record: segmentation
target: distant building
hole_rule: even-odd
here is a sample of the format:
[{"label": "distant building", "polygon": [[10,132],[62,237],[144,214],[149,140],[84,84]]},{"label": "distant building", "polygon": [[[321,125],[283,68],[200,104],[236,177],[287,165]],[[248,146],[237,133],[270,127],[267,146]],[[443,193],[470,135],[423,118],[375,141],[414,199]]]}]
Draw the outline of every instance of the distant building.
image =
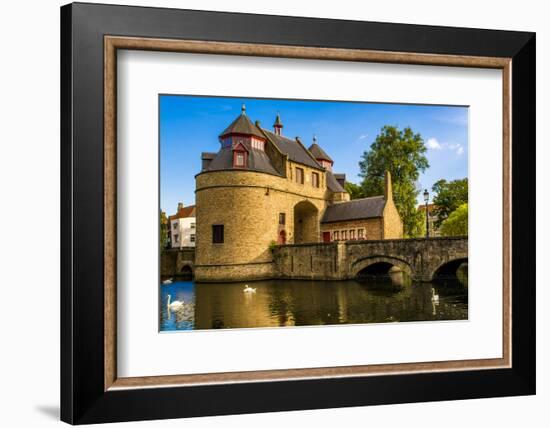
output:
[{"label": "distant building", "polygon": [[302,244],[359,239],[382,239],[403,238],[403,224],[393,202],[390,173],[386,173],[386,183],[384,195],[352,201],[344,188],[345,175],[333,173],[333,159],[318,145],[315,137],[308,149],[298,137],[291,139],[282,135],[283,124],[278,114],[271,130],[262,128],[258,122],[252,124],[243,107],[242,112],[219,136],[220,150],[215,153],[202,153],[202,171],[196,175],[196,192],[198,239],[195,278],[199,281],[218,281],[273,278],[273,261],[270,246],[274,244]]},{"label": "distant building", "polygon": [[[440,233],[439,227],[436,226],[436,222],[438,219],[436,212],[437,205],[433,204],[428,204],[428,218],[429,232],[429,236],[441,236],[441,231]],[[423,221],[425,225],[426,205],[422,204],[418,206],[418,211],[421,211],[423,214]]]},{"label": "distant building", "polygon": [[184,207],[182,203],[178,203],[177,214],[169,216],[170,242],[170,248],[194,247],[196,240],[196,224],[195,205]]}]

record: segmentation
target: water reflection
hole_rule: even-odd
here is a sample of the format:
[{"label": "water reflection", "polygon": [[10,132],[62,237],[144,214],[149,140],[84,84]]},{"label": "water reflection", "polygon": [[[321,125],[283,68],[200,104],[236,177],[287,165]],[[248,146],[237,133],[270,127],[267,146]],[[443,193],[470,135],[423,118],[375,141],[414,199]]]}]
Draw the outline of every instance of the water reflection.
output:
[{"label": "water reflection", "polygon": [[[174,282],[168,285],[161,285],[161,330],[184,330],[319,325],[439,320],[462,320],[468,317],[468,290],[466,285],[455,277],[444,281],[425,284],[410,283],[410,279],[400,272],[384,276],[364,277],[361,282],[353,281],[305,281],[283,280],[260,281],[250,284],[258,290],[254,293],[244,293],[245,283],[194,283],[190,281]],[[168,293],[175,300],[183,301],[184,305],[175,312],[166,306]]]}]

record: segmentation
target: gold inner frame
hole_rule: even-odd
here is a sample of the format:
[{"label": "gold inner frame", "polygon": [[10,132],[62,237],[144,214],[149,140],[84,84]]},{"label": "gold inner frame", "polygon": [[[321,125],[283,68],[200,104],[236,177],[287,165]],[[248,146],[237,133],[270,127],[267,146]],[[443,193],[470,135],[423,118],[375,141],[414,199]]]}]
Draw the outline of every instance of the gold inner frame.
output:
[{"label": "gold inner frame", "polygon": [[[222,42],[105,36],[104,41],[104,357],[104,390],[128,388],[174,386],[190,386],[200,384],[210,384],[317,378],[352,377],[373,375],[503,368],[511,367],[511,191],[511,58],[506,58],[391,52],[361,50]],[[369,62],[501,69],[503,84],[503,288],[503,358],[351,366],[216,373],[119,378],[117,374],[116,359],[116,194],[117,185],[116,113],[117,49],[210,54]]]}]

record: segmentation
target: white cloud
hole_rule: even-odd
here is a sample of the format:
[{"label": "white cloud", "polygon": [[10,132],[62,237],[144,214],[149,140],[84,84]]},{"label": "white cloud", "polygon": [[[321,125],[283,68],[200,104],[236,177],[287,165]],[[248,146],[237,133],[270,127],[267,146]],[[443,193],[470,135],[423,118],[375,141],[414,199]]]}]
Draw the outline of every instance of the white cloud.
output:
[{"label": "white cloud", "polygon": [[427,140],[426,144],[429,149],[439,150],[446,149],[456,153],[456,155],[461,156],[464,152],[464,148],[461,144],[457,143],[440,143],[436,138],[432,137]]},{"label": "white cloud", "polygon": [[368,134],[363,134],[359,136],[358,139],[358,140],[362,140],[368,138]]},{"label": "white cloud", "polygon": [[442,146],[438,141],[437,139],[432,137],[428,139],[426,145],[427,143],[428,148],[438,150],[442,148]]}]

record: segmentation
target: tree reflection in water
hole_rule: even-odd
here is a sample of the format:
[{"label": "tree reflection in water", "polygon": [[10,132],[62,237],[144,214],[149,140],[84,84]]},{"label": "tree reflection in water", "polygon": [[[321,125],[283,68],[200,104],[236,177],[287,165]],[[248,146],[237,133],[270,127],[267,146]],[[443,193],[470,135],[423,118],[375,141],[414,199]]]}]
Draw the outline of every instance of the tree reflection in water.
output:
[{"label": "tree reflection in water", "polygon": [[195,284],[191,281],[177,282],[167,285],[161,285],[161,302],[165,302],[168,293],[185,302],[180,312],[172,313],[161,303],[161,331],[179,330],[239,328],[348,324],[448,320],[466,320],[468,315],[467,269],[465,275],[427,283],[412,283],[406,274],[401,272],[390,272],[386,275],[365,276],[359,281],[317,281],[275,280],[254,282],[252,286],[257,288],[257,293],[243,293],[245,283],[205,283]]}]

